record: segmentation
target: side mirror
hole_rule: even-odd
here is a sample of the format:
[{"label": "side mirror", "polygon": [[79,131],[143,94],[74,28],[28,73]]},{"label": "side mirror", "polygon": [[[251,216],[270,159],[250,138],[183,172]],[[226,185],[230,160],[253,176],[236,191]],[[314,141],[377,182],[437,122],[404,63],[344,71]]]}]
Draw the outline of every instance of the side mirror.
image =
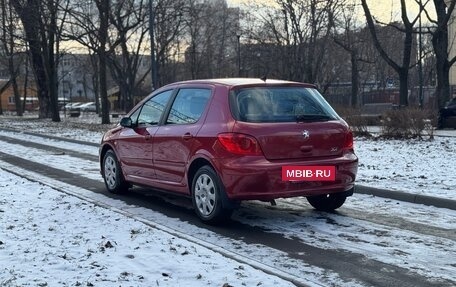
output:
[{"label": "side mirror", "polygon": [[132,128],[133,126],[133,125],[132,121],[130,117],[123,117],[120,122],[120,126],[128,128]]}]

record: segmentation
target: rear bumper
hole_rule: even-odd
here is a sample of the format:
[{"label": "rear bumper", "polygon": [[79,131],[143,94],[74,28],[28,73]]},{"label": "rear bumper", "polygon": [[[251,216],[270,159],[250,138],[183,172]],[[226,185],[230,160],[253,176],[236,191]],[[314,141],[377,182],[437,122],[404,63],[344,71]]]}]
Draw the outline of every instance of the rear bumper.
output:
[{"label": "rear bumper", "polygon": [[354,184],[358,168],[358,159],[352,152],[338,158],[315,161],[301,162],[293,162],[292,165],[313,166],[319,166],[332,165],[336,167],[336,177],[335,181],[303,181],[299,182],[282,180],[282,166],[291,164],[289,162],[285,163],[279,163],[271,162],[263,158],[247,157],[228,160],[222,160],[216,163],[216,168],[221,178],[226,190],[227,197],[232,200],[270,200],[278,198],[319,195],[324,194],[347,192],[347,196],[353,193]]}]

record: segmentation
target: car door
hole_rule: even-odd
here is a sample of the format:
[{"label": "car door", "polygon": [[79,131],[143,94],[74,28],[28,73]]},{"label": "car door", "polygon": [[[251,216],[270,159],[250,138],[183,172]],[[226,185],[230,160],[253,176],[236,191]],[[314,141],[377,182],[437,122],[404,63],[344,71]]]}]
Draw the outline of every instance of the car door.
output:
[{"label": "car door", "polygon": [[147,101],[130,116],[132,123],[131,127],[123,128],[116,144],[118,153],[122,164],[122,168],[128,180],[141,183],[155,178],[155,174],[152,157],[153,149],[153,137],[157,130],[159,124],[173,91],[169,90],[154,96]]},{"label": "car door", "polygon": [[171,107],[167,118],[163,125],[159,127],[154,137],[153,155],[154,161],[154,166],[157,179],[172,185],[185,185],[182,181],[186,171],[186,167],[192,152],[198,132],[204,119],[205,111],[212,92],[211,88],[180,88]]}]

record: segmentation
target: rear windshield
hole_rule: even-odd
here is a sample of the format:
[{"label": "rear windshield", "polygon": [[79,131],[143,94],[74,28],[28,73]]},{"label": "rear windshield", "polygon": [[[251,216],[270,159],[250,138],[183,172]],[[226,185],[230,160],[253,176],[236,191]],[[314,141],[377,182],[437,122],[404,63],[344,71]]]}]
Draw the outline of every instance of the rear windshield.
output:
[{"label": "rear windshield", "polygon": [[230,102],[232,113],[236,120],[248,122],[306,122],[335,120],[340,118],[337,114],[316,89],[301,87],[257,87],[253,88],[246,88],[232,91],[230,95]]}]

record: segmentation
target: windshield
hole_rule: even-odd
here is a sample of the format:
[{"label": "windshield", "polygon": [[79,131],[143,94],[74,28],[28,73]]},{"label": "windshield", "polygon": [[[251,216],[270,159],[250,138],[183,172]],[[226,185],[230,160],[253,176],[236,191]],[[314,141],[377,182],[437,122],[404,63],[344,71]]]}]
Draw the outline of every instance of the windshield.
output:
[{"label": "windshield", "polygon": [[238,120],[248,122],[301,122],[322,121],[335,120],[340,118],[337,114],[316,89],[300,87],[258,87],[254,88],[248,88],[236,90],[231,93],[230,98],[231,109],[234,117]]}]

